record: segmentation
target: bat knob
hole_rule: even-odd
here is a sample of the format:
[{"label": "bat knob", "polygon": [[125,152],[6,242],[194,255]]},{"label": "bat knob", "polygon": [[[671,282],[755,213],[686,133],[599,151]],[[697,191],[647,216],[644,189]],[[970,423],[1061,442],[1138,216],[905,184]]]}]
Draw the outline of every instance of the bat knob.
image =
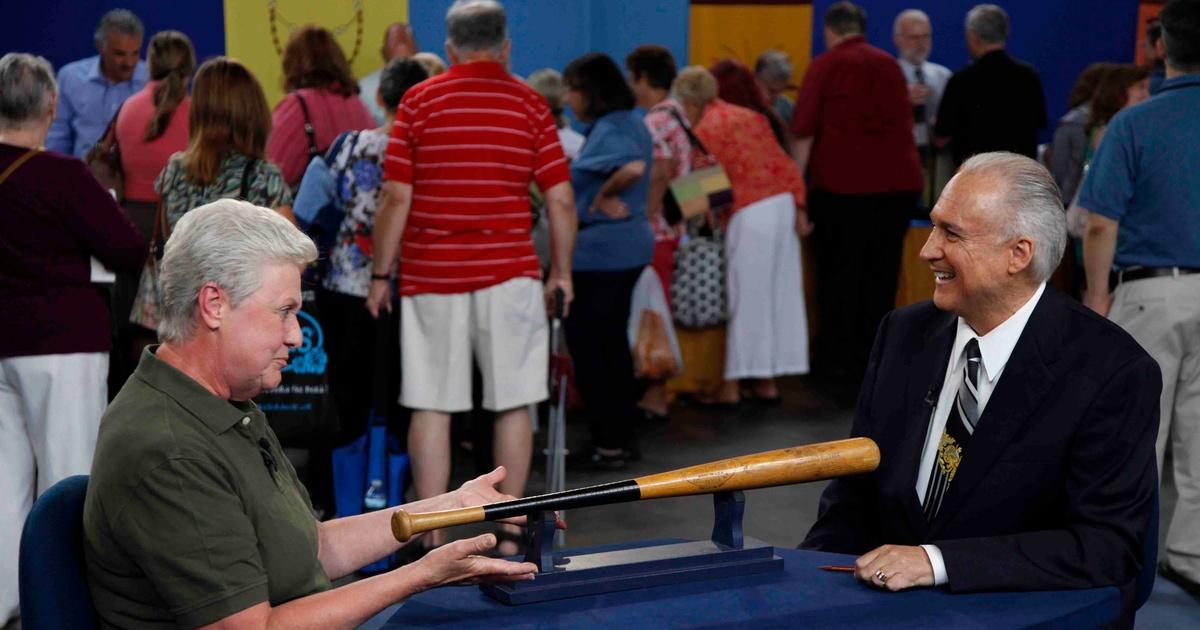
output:
[{"label": "bat knob", "polygon": [[396,540],[402,543],[409,541],[413,534],[413,526],[411,517],[404,509],[394,511],[391,517],[391,530]]}]

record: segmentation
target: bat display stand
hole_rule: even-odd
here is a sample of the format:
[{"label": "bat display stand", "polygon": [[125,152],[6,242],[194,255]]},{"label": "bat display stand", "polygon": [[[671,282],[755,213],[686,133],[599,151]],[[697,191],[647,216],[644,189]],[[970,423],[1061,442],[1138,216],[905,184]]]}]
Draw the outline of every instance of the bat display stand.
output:
[{"label": "bat display stand", "polygon": [[555,517],[554,512],[536,512],[528,516],[525,561],[535,563],[540,570],[535,580],[499,585],[485,585],[480,587],[484,593],[505,604],[522,604],[711,579],[783,571],[783,559],[776,555],[772,546],[743,536],[742,524],[745,502],[742,491],[713,493],[715,515],[712,539],[575,555],[568,549],[554,551]]}]

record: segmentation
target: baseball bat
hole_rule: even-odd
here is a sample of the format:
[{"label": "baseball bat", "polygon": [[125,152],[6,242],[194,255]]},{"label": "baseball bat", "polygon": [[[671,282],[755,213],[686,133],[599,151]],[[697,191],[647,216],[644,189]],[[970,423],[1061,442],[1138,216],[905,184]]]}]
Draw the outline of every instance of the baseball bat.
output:
[{"label": "baseball bat", "polygon": [[770,487],[872,472],[878,467],[880,456],[877,445],[869,438],[853,438],[837,441],[798,446],[736,457],[631,479],[485,505],[435,512],[413,514],[401,509],[394,511],[391,520],[392,533],[399,542],[407,542],[413,535],[435,529],[483,521],[494,521],[541,511],[565,510],[632,501]]}]

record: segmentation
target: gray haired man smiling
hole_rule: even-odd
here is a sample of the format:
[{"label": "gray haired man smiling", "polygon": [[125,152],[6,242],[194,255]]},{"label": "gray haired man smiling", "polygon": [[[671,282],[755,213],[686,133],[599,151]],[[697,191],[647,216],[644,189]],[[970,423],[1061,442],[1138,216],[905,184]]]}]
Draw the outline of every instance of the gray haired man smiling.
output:
[{"label": "gray haired man smiling", "polygon": [[1123,621],[1132,622],[1135,589],[1156,488],[1154,445],[1161,380],[1156,363],[1127,333],[1046,284],[1065,247],[1065,215],[1051,175],[1033,159],[999,151],[969,158],[948,185],[931,214],[933,230],[921,253],[936,277],[934,300],[891,312],[880,326],[859,400],[852,435],[874,438],[881,450],[881,465],[874,474],[834,481],[823,495],[818,519],[802,546],[859,555],[856,577],[886,590],[945,585],[951,592],[1085,588],[1113,585],[1121,589]]}]

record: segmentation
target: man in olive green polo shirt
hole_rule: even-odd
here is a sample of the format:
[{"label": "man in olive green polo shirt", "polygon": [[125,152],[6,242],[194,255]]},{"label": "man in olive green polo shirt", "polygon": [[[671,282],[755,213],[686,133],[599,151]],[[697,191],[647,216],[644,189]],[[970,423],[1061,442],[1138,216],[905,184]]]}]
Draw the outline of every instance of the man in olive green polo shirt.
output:
[{"label": "man in olive green polo shirt", "polygon": [[[396,551],[399,546],[390,533],[388,509],[324,523],[314,520],[309,499],[263,415],[249,398],[278,384],[290,350],[303,341],[296,315],[301,305],[300,272],[317,255],[313,243],[278,213],[243,202],[223,200],[192,210],[180,220],[166,246],[160,272],[160,346],[151,347],[103,417],[84,512],[85,553],[90,590],[103,627],[257,627],[308,624],[337,627],[357,625],[389,605],[434,586],[473,578],[532,579],[535,566],[475,556],[496,543],[491,534],[440,547],[414,564],[333,590],[329,582]],[[502,467],[452,492],[405,507],[418,512],[475,505],[509,499],[493,487],[505,475]]]}]

